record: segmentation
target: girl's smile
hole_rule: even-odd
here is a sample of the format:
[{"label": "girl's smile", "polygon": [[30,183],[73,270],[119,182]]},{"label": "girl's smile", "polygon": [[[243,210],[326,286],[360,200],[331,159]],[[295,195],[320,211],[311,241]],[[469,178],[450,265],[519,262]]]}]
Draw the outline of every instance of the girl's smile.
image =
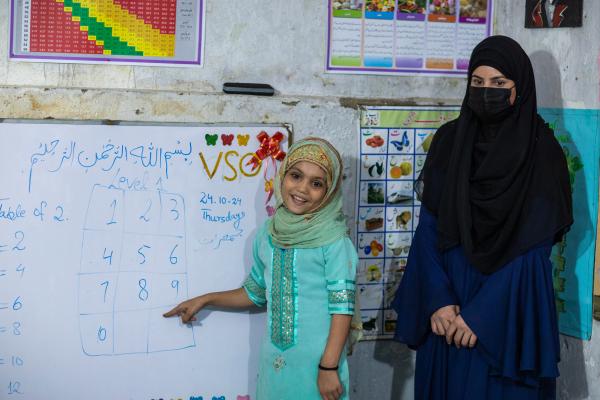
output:
[{"label": "girl's smile", "polygon": [[326,178],[326,172],[320,167],[313,163],[305,161],[300,161],[293,165],[286,173],[282,187],[282,196],[285,207],[291,212],[295,214],[300,215],[315,211],[320,205],[327,191]]}]

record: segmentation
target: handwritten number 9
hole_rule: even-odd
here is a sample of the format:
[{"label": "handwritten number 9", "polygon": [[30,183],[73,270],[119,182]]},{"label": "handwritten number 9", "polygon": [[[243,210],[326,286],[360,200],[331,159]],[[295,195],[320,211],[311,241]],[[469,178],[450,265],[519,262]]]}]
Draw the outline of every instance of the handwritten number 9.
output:
[{"label": "handwritten number 9", "polygon": [[145,301],[148,299],[149,294],[146,288],[147,287],[147,283],[146,279],[143,278],[139,280],[138,284],[140,288],[140,292],[139,292],[138,296],[140,300]]},{"label": "handwritten number 9", "polygon": [[176,297],[178,296],[179,288],[179,280],[172,280],[171,285],[172,288],[176,289]]}]

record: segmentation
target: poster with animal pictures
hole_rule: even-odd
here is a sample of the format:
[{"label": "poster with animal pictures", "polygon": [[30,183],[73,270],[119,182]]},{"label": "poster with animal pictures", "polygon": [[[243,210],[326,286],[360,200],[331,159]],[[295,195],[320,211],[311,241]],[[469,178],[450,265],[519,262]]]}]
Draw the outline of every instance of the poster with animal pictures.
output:
[{"label": "poster with animal pictures", "polygon": [[525,28],[547,28],[570,27],[582,27],[582,22],[583,0],[526,0],[525,23]]},{"label": "poster with animal pictures", "polygon": [[357,284],[365,339],[384,339],[393,337],[397,316],[390,306],[406,265],[413,236],[419,220],[420,203],[413,189],[414,183],[422,169],[435,131],[444,123],[458,117],[459,107],[369,107],[361,110],[357,172],[358,179],[356,244],[359,254],[359,265],[357,271]]}]

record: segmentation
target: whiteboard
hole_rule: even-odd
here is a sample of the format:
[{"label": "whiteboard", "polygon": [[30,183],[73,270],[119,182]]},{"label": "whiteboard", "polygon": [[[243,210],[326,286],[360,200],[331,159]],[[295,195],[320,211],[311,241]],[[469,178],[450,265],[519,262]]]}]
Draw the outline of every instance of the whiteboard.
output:
[{"label": "whiteboard", "polygon": [[207,292],[239,287],[251,267],[251,244],[257,228],[265,219],[265,181],[274,171],[264,162],[254,172],[248,163],[259,144],[257,134],[264,130],[270,135],[280,131],[289,136],[283,126],[209,126],[61,123],[9,122],[0,123],[0,175],[0,399],[245,399],[254,398],[260,341],[265,325],[265,313],[202,311],[193,327],[182,324],[177,318],[165,319],[162,314],[186,298]]}]

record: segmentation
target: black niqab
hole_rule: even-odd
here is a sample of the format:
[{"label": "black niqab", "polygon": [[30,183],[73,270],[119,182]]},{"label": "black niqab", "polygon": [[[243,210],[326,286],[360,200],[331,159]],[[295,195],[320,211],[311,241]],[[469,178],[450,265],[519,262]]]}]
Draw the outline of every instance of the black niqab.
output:
[{"label": "black niqab", "polygon": [[533,71],[529,58],[517,42],[505,36],[492,36],[478,44],[471,55],[468,77],[469,86],[474,69],[483,65],[493,67],[515,82],[517,96],[510,116],[494,126],[483,125],[468,106],[468,86],[458,119],[450,122],[440,128],[434,138],[421,177],[423,185],[422,203],[437,216],[439,248],[444,251],[461,244],[468,259],[474,267],[486,274],[491,273],[534,246],[550,241],[557,242],[573,223],[570,184],[565,156],[552,131],[537,113],[536,94]]}]

